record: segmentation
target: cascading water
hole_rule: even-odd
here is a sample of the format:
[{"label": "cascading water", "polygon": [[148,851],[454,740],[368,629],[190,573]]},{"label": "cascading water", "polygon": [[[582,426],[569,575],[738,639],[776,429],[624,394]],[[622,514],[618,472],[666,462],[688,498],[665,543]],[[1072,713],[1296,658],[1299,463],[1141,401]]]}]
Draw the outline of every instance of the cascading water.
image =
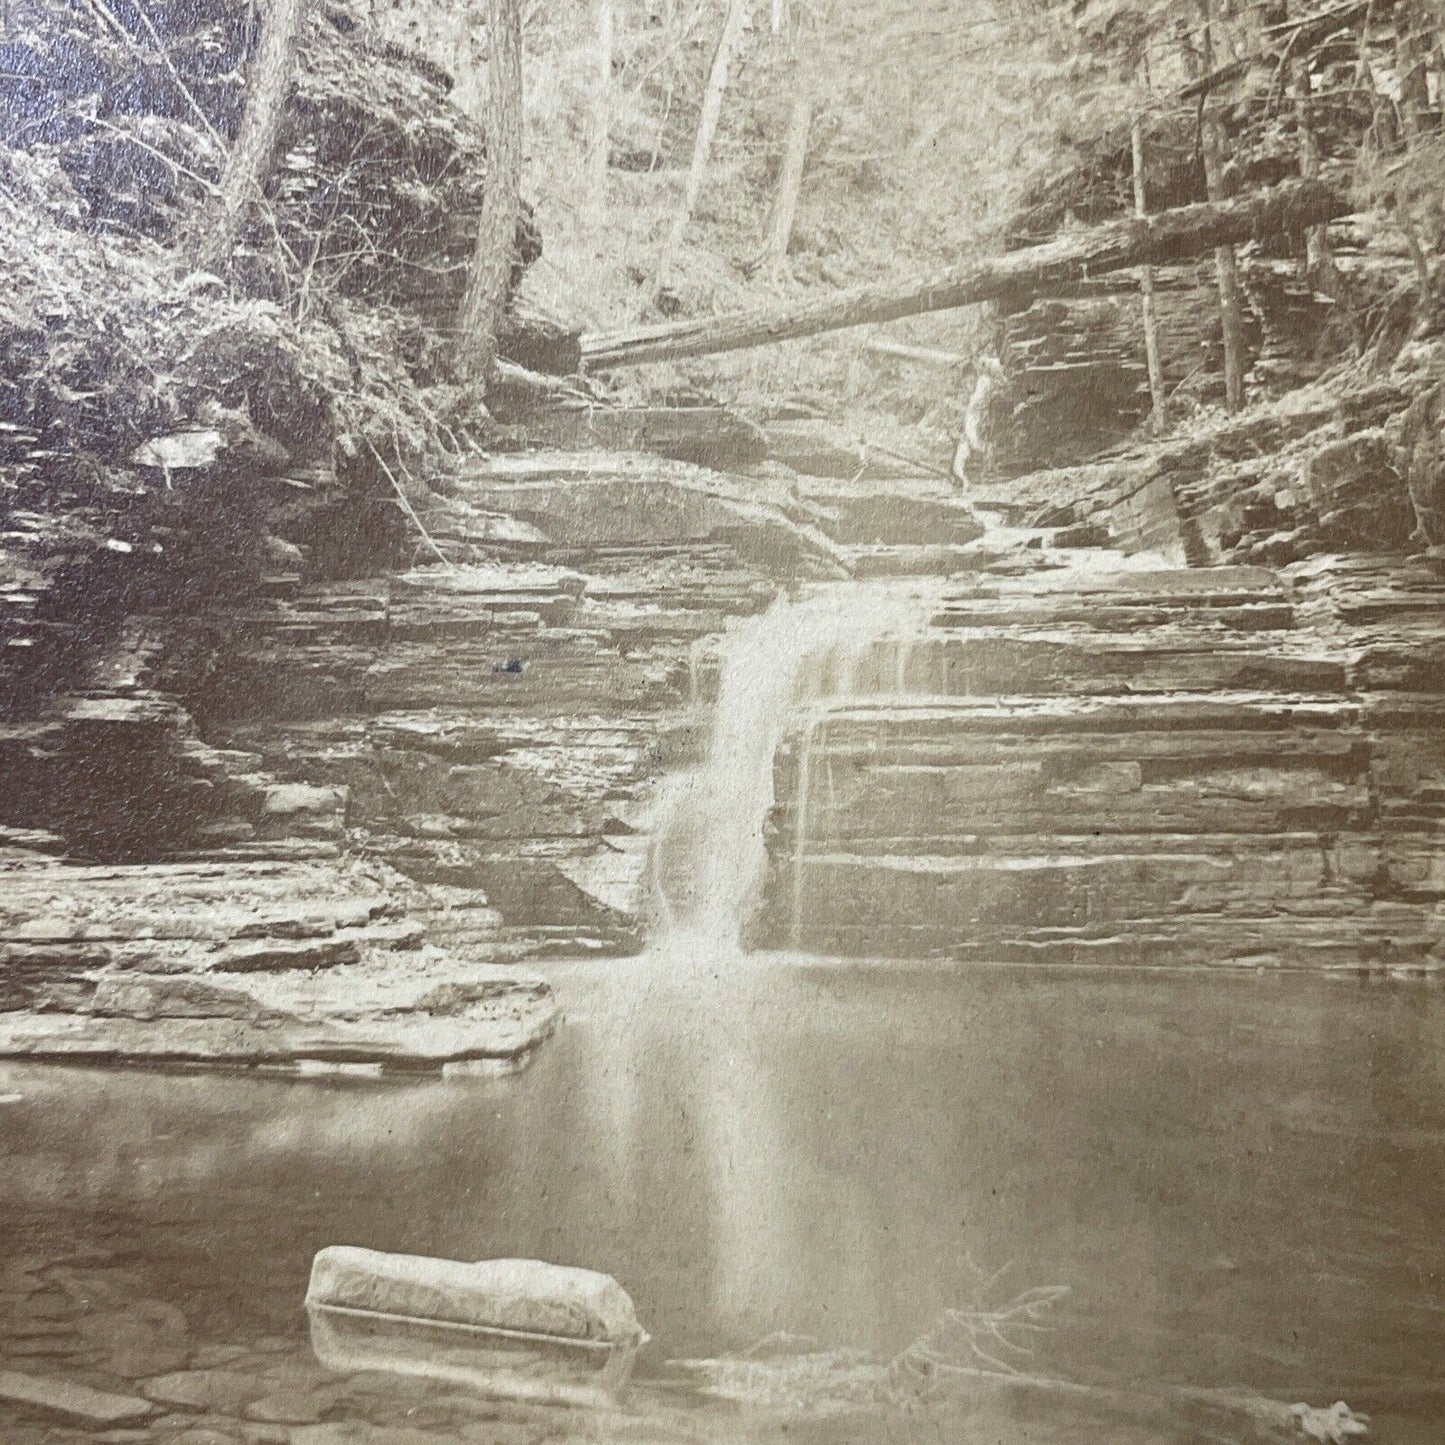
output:
[{"label": "cascading water", "polygon": [[[903,640],[926,625],[937,587],[915,581],[883,584],[846,583],[820,586],[797,600],[783,596],[764,614],[736,622],[721,639],[713,720],[706,757],[700,767],[675,779],[664,800],[655,846],[654,877],[666,948],[685,943],[694,951],[736,951],[767,867],[766,824],[773,801],[773,761],[791,710],[811,698],[852,696],[862,655],[882,639],[896,634]],[[898,657],[905,658],[908,648],[901,642]]]}]

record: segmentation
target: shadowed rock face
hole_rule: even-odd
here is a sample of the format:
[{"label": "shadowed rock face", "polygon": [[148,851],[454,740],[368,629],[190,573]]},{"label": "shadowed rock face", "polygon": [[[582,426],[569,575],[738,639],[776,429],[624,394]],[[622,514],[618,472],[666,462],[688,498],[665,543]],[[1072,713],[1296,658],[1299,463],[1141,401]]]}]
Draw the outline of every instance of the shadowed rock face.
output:
[{"label": "shadowed rock face", "polygon": [[970,957],[985,960],[1432,966],[1445,958],[1445,929],[1436,913],[1445,883],[1430,860],[1439,816],[1439,669],[1421,676],[1442,585],[1428,568],[1397,566],[1290,579],[1252,568],[1080,575],[956,587],[925,636],[854,665],[859,695],[826,702],[798,721],[777,759],[770,882],[755,941],[831,954]]},{"label": "shadowed rock face", "polygon": [[[7,1017],[0,1050],[24,1056],[436,1068],[460,1060],[524,1060],[553,1024],[546,985],[487,966],[538,953],[635,952],[643,942],[649,821],[657,779],[693,748],[694,707],[707,680],[693,650],[736,615],[764,608],[780,584],[812,564],[836,572],[835,543],[783,507],[693,467],[592,457],[576,477],[577,459],[499,463],[496,474],[460,480],[427,521],[449,560],[396,574],[310,584],[282,575],[236,602],[214,600],[186,615],[132,616],[72,662],[69,685],[0,732],[7,784],[0,808],[0,950]],[[119,970],[152,989],[140,1007],[100,1007],[96,979]],[[435,988],[481,982],[488,997],[437,1002]],[[200,995],[176,988],[205,978]]]},{"label": "shadowed rock face", "polygon": [[[809,561],[834,570],[833,542],[775,501],[759,501],[715,474],[638,459],[585,459],[503,462],[495,475],[460,481],[428,521],[450,560],[393,575],[305,585],[293,575],[234,604],[215,603],[187,617],[136,617],[75,673],[80,685],[0,734],[8,781],[0,814],[0,962],[11,1016],[0,1049],[25,1055],[297,1064],[323,1061],[426,1068],[464,1059],[525,1059],[554,1020],[546,988],[525,976],[487,974],[487,964],[540,953],[636,952],[643,942],[650,823],[657,780],[695,749],[695,709],[709,678],[697,648],[737,615],[759,611]],[[107,970],[150,981],[165,999],[139,1010],[98,1007],[95,979]],[[489,998],[443,1008],[418,995],[480,978],[496,986]],[[174,986],[204,977],[208,986],[179,1008]]]},{"label": "shadowed rock face", "polygon": [[[436,516],[434,536],[456,563],[421,567],[394,578],[308,589],[237,618],[226,655],[202,696],[208,733],[292,784],[338,790],[346,799],[347,840],[416,884],[435,942],[499,954],[635,952],[643,943],[650,830],[658,781],[696,749],[697,705],[711,680],[702,649],[735,617],[764,609],[785,579],[814,564],[833,569],[832,543],[773,501],[760,501],[717,475],[640,458],[589,456],[502,459],[484,473],[456,480],[451,508]],[[511,518],[512,541],[499,548],[492,519]]]}]

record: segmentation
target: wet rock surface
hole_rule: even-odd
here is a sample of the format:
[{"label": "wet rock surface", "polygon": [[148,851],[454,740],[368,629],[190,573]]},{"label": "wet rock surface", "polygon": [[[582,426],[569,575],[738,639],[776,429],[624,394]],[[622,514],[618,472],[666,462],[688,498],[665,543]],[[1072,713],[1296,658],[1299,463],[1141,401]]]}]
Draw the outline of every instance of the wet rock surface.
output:
[{"label": "wet rock surface", "polygon": [[882,645],[854,667],[861,694],[826,703],[798,723],[778,759],[771,876],[759,940],[829,953],[1055,962],[1107,961],[1435,969],[1445,958],[1435,843],[1440,670],[1431,666],[1434,607],[1444,581],[1429,562],[1324,562],[1280,574],[1262,568],[1150,569],[1118,559],[1014,579],[990,577],[949,585],[927,635]]},{"label": "wet rock surface", "polygon": [[[90,1250],[76,1264],[41,1253],[9,1257],[0,1266],[0,1432],[9,1445],[145,1442],[161,1445],[391,1445],[439,1445],[459,1441],[472,1445],[526,1445],[546,1441],[684,1442],[759,1438],[735,1431],[728,1413],[686,1408],[645,1386],[637,1399],[606,1410],[509,1402],[450,1385],[381,1372],[328,1370],[316,1362],[304,1335],[253,1336],[217,1341],[191,1330],[179,1309],[152,1295],[143,1271]],[[161,1355],[125,1373],[97,1342],[116,1341],[125,1330],[141,1335],[158,1327],[168,1335],[172,1369]]]}]

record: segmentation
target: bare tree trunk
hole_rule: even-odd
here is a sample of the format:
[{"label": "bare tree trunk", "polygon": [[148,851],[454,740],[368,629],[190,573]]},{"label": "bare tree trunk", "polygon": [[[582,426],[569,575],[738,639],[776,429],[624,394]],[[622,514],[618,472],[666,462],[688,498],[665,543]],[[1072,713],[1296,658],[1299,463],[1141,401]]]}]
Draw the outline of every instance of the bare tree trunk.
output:
[{"label": "bare tree trunk", "polygon": [[[1166,400],[1154,297],[1153,268],[1146,264],[1138,268],[1142,324],[1144,337],[1147,372],[1151,401],[1150,427],[1157,432],[1163,430],[1167,423]],[[1136,217],[1144,218],[1147,214],[1142,120],[1136,115],[1132,126],[1131,138],[1134,205]]]},{"label": "bare tree trunk", "polygon": [[231,254],[249,206],[262,195],[269,172],[286,98],[292,80],[296,45],[306,0],[270,0],[264,8],[260,38],[247,75],[245,108],[240,130],[226,160],[216,192],[191,221],[178,242],[187,265],[194,270],[213,270],[225,263]]},{"label": "bare tree trunk", "polygon": [[[812,32],[820,25],[822,17],[816,10],[803,8],[794,24],[790,44],[789,76],[793,92],[780,166],[766,227],[762,258],[775,280],[785,275],[788,250],[794,229],[815,109],[814,70],[808,52]],[[774,0],[774,31],[782,25],[783,0]]]},{"label": "bare tree trunk", "polygon": [[[1294,88],[1300,176],[1305,179],[1316,179],[1320,172],[1320,156],[1312,119],[1312,84],[1309,62],[1298,62],[1295,67]],[[1321,279],[1329,269],[1326,227],[1318,226],[1307,230],[1305,258],[1307,275],[1313,280]]]},{"label": "bare tree trunk", "polygon": [[587,189],[589,202],[600,211],[607,203],[609,153],[611,138],[612,71],[614,48],[614,0],[596,0],[595,59],[596,63],[587,166]]},{"label": "bare tree trunk", "polygon": [[795,69],[795,82],[798,88],[790,111],[783,155],[767,226],[765,257],[774,277],[781,276],[786,266],[786,259],[795,224],[806,160],[813,115],[813,97],[804,77]]},{"label": "bare tree trunk", "polygon": [[997,300],[1018,304],[1031,295],[1053,294],[1083,279],[1146,264],[1167,264],[1200,255],[1212,248],[1257,239],[1296,235],[1308,227],[1350,213],[1351,198],[1323,182],[1295,180],[1231,201],[1192,205],[1138,218],[1120,219],[1083,232],[1065,234],[1048,243],[922,277],[843,290],[819,298],[725,316],[697,318],[582,339],[583,362],[592,370],[719,353],[876,322]]},{"label": "bare tree trunk", "polygon": [[[1216,272],[1221,314],[1224,382],[1227,409],[1233,413],[1242,409],[1244,402],[1243,345],[1237,262],[1233,244],[1218,246],[1215,253]],[[1206,99],[1201,114],[1201,145],[1207,196],[1212,203],[1225,199],[1222,178],[1222,129],[1216,109]],[[1203,13],[1205,21],[1204,66],[1206,74],[1212,66],[1209,2],[1205,0]]]},{"label": "bare tree trunk", "polygon": [[651,305],[665,284],[693,216],[710,163],[712,148],[720,120],[733,57],[742,37],[748,16],[750,0],[730,0],[704,94],[683,201],[675,217],[647,297],[647,306]]},{"label": "bare tree trunk", "polygon": [[495,359],[497,334],[505,310],[515,253],[515,238],[520,206],[520,178],[522,162],[522,41],[521,0],[488,0],[489,54],[486,116],[487,176],[473,259],[459,317],[462,345],[459,352],[459,368],[464,375],[483,380],[490,376]]},{"label": "bare tree trunk", "polygon": [[1396,9],[1396,63],[1399,80],[1402,129],[1408,144],[1428,130],[1429,90],[1427,63],[1431,47],[1429,27],[1419,5],[1411,0],[1401,0]]}]

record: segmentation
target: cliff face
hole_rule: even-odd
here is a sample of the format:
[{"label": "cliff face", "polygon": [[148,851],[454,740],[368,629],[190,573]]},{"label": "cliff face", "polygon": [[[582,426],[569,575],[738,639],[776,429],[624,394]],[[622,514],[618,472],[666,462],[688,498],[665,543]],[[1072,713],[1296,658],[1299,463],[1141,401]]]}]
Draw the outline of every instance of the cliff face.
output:
[{"label": "cliff face", "polygon": [[[104,7],[30,0],[7,9],[0,80],[0,252],[9,282],[0,301],[0,806],[0,1002],[7,1050],[300,1064],[310,1059],[410,1066],[524,1058],[552,1024],[546,987],[519,974],[485,976],[429,942],[414,918],[418,889],[400,872],[348,846],[345,791],[287,779],[204,727],[199,704],[226,668],[241,616],[277,608],[303,585],[405,568],[410,548],[404,510],[425,503],[425,477],[487,422],[473,395],[451,383],[436,326],[459,296],[486,169],[483,136],[447,99],[448,77],[378,38],[346,0],[310,7],[272,169],[223,275],[189,272],[175,241],[212,189],[239,121],[257,29],[252,8],[205,5]],[[539,254],[536,232],[524,217],[518,253],[522,266]]]},{"label": "cliff face", "polygon": [[[522,957],[637,951],[646,933],[648,846],[658,779],[697,754],[708,641],[734,616],[764,608],[788,579],[839,573],[838,548],[794,511],[703,469],[641,457],[570,454],[496,459],[448,480],[423,519],[445,561],[314,584],[280,571],[234,604],[213,597],[189,615],[133,612],[84,677],[3,733],[6,902],[0,910],[0,951],[10,1027],[0,1027],[0,1049],[68,1055],[123,1052],[250,1061],[306,1057],[408,1065],[526,1054],[551,1020],[544,989],[511,966]],[[141,1021],[115,1004],[113,979],[135,983],[123,1007],[166,1022],[136,1043]]]},{"label": "cliff face", "polygon": [[[968,489],[970,499],[1040,533],[1033,572],[954,582],[927,633],[871,666],[880,697],[832,700],[798,721],[778,759],[772,871],[758,940],[832,952],[1050,961],[1171,962],[1418,969],[1445,963],[1445,901],[1438,857],[1441,700],[1445,674],[1441,349],[1435,338],[1407,342],[1390,365],[1357,362],[1233,417],[1202,418],[1157,441],[1138,436],[1100,456],[1097,437],[1070,435],[1082,459]],[[1063,356],[1078,338],[1065,308],[1039,334]],[[1064,414],[1080,395],[1072,362],[1044,401]],[[1136,353],[1133,346],[1074,359],[1107,374]],[[1082,563],[1079,547],[1114,551]]]},{"label": "cliff face", "polygon": [[1438,620],[1445,575],[1425,562],[1334,560],[1285,574],[1244,566],[1175,570],[1093,566],[950,586],[930,631],[872,667],[891,697],[840,699],[799,723],[779,756],[772,874],[759,939],[832,953],[1052,962],[1432,968],[1445,961],[1445,880],[1438,862],[1441,712]]}]

